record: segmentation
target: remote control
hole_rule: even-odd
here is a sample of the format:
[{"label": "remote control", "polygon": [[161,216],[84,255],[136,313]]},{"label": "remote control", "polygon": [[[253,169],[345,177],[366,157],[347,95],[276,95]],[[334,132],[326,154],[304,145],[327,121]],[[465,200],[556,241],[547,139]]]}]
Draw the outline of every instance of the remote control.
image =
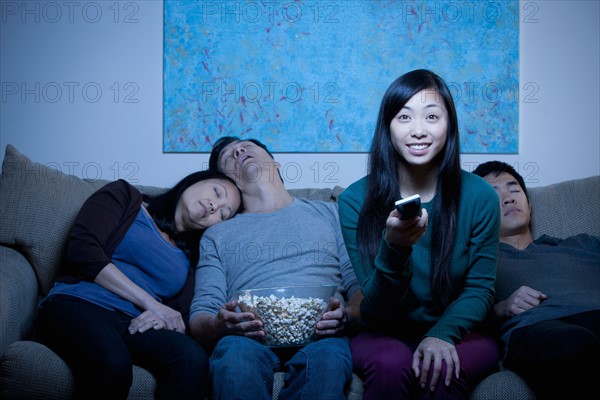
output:
[{"label": "remote control", "polygon": [[421,207],[421,200],[419,195],[416,194],[397,201],[396,200],[395,205],[400,215],[400,219],[405,220],[414,218],[416,216],[421,216],[422,212]]}]

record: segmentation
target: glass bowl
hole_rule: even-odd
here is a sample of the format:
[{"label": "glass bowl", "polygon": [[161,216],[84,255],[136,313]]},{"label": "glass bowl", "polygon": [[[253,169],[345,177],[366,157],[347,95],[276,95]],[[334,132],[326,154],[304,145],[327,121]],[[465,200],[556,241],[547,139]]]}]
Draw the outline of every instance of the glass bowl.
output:
[{"label": "glass bowl", "polygon": [[242,312],[251,312],[262,321],[265,334],[261,341],[268,347],[284,347],[303,346],[314,341],[316,324],[320,320],[322,315],[328,308],[337,289],[337,285],[320,285],[318,286],[293,286],[270,288],[245,289],[234,292],[234,297],[238,302],[238,306]]}]

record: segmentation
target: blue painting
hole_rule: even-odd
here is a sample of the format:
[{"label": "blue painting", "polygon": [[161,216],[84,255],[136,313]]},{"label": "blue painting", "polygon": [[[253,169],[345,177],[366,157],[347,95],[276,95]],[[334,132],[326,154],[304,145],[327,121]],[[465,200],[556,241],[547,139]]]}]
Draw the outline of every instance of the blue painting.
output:
[{"label": "blue painting", "polygon": [[219,137],[229,135],[257,138],[266,143],[273,152],[323,152],[356,153],[368,152],[381,99],[386,89],[395,78],[411,70],[421,68],[431,69],[445,79],[453,94],[457,106],[462,153],[518,153],[519,60],[519,0],[495,2],[341,0],[337,1],[164,1],[164,104],[163,151],[167,153],[208,152]]}]

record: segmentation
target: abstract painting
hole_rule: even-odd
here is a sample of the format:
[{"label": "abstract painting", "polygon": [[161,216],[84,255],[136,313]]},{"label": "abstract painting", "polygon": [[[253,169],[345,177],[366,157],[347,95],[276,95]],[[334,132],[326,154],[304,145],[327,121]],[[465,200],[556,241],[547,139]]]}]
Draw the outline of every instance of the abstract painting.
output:
[{"label": "abstract painting", "polygon": [[395,78],[413,69],[424,68],[434,71],[446,81],[454,97],[457,108],[462,153],[518,153],[519,59],[519,0],[494,2],[346,0],[334,1],[214,1],[170,0],[164,2],[164,101],[163,151],[167,153],[209,152],[215,140],[226,135],[259,138],[274,152],[368,153],[381,99],[386,89]]}]

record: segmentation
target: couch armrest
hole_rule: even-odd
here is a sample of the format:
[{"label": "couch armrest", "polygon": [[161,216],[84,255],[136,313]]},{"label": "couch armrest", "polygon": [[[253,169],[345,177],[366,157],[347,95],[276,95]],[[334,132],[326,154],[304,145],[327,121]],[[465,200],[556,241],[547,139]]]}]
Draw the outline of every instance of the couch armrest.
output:
[{"label": "couch armrest", "polygon": [[0,397],[8,399],[68,399],[73,397],[73,378],[69,368],[62,359],[45,346],[39,343],[31,341],[19,341],[11,344],[8,349],[0,359]]},{"label": "couch armrest", "polygon": [[31,337],[37,300],[38,288],[36,277],[30,264],[24,256],[12,248],[0,245],[0,357],[11,343]]},{"label": "couch armrest", "polygon": [[[0,359],[0,398],[5,399],[47,400],[52,399],[72,399],[74,392],[74,380],[70,369],[62,359],[43,344],[31,341],[19,341],[11,344],[6,352]],[[128,400],[144,400],[153,399],[156,386],[156,380],[150,372],[134,364],[133,369],[133,382],[129,392]]]}]

